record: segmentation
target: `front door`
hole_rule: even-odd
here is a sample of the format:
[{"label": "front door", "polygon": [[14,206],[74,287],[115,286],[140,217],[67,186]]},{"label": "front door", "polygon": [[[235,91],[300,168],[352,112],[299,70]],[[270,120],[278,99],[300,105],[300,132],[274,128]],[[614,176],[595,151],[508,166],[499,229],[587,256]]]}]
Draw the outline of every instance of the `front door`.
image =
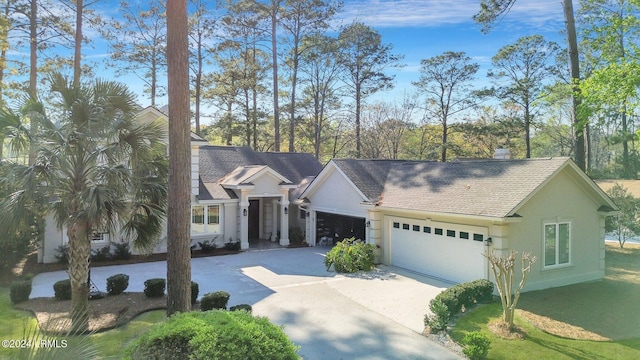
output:
[{"label": "front door", "polygon": [[249,240],[259,239],[260,235],[260,227],[259,229],[260,222],[260,200],[249,200],[248,221],[248,236]]}]

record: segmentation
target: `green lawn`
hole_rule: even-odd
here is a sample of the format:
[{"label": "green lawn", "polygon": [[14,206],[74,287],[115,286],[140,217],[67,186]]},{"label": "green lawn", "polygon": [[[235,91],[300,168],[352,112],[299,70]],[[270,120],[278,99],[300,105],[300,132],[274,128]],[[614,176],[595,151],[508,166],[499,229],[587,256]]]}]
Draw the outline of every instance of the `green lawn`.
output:
[{"label": "green lawn", "polygon": [[155,310],[143,314],[135,318],[125,326],[97,334],[91,336],[93,343],[99,351],[103,359],[121,359],[125,349],[131,341],[135,339],[148,329],[152,325],[166,319],[166,314],[165,310]]},{"label": "green lawn", "polygon": [[491,348],[489,352],[489,359],[529,360],[534,359],[601,359],[605,360],[640,359],[640,339],[625,340],[610,342],[602,342],[571,340],[551,335],[535,328],[521,318],[516,317],[516,324],[524,328],[527,334],[523,340],[505,340],[496,336],[488,329],[487,324],[494,319],[500,319],[502,314],[501,305],[496,303],[482,306],[474,310],[459,320],[450,334],[453,339],[460,343],[465,333],[473,331],[480,331],[488,336],[491,341]]},{"label": "green lawn", "polygon": [[[553,335],[534,327],[531,323],[520,316],[516,315],[516,324],[522,327],[527,334],[523,340],[507,340],[499,338],[488,329],[487,324],[493,320],[501,319],[502,309],[499,303],[485,305],[471,311],[457,322],[450,335],[456,341],[460,343],[465,334],[472,331],[480,331],[491,338],[492,346],[489,353],[489,359],[609,359],[613,360],[628,359],[640,359],[640,314],[638,310],[640,295],[640,246],[627,245],[624,250],[612,245],[606,245],[606,274],[604,280],[550,289],[523,294],[517,307],[542,317],[583,330],[587,335],[592,334],[612,341],[597,341],[575,340]],[[563,333],[562,326],[548,330]]]},{"label": "green lawn", "polygon": [[[162,321],[166,318],[164,309],[145,313],[137,317],[125,326],[104,332],[90,335],[91,342],[101,356],[100,359],[121,359],[125,349],[130,342],[139,336],[153,324]],[[0,339],[25,339],[25,333],[36,329],[37,324],[35,318],[30,313],[13,309],[9,296],[9,292],[7,288],[0,288]],[[14,359],[18,357],[18,350],[0,347],[0,359]]]}]

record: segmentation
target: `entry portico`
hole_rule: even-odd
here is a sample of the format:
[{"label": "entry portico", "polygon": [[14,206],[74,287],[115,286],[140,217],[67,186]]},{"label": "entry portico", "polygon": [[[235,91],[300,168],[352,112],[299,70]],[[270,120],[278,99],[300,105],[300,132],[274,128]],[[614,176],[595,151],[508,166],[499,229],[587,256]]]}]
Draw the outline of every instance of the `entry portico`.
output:
[{"label": "entry portico", "polygon": [[192,173],[192,179],[198,179],[192,186],[192,237],[194,245],[205,240],[214,241],[219,248],[226,243],[239,241],[241,249],[248,249],[252,240],[270,240],[284,246],[290,245],[290,228],[304,229],[305,221],[298,206],[291,202],[295,195],[303,190],[323,166],[310,154],[294,153],[260,153],[246,147],[200,146],[193,149],[193,156],[198,171]]},{"label": "entry portico", "polygon": [[[268,238],[272,241],[277,241],[279,231],[279,244],[283,246],[289,245],[289,223],[288,219],[289,191],[298,187],[293,182],[266,165],[247,165],[239,166],[220,180],[220,184],[223,188],[234,192],[239,200],[238,212],[239,222],[239,237],[242,249],[249,248],[249,237]],[[257,229],[253,233],[250,229]]]}]

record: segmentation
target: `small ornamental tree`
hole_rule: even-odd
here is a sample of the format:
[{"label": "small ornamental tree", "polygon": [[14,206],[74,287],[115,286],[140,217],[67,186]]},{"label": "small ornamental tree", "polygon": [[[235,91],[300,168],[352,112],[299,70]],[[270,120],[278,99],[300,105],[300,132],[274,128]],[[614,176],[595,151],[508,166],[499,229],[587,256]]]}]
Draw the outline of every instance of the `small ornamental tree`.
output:
[{"label": "small ornamental tree", "polygon": [[509,325],[509,329],[512,329],[514,324],[514,314],[521,292],[524,287],[533,266],[537,260],[537,256],[532,256],[530,252],[523,252],[521,257],[522,265],[522,277],[517,287],[514,290],[515,282],[515,261],[517,252],[513,250],[506,256],[501,256],[497,255],[495,250],[490,251],[488,250],[483,254],[488,260],[492,271],[494,275],[496,286],[498,289],[503,310],[503,321]]},{"label": "small ornamental tree", "polygon": [[640,234],[640,202],[631,195],[626,188],[617,183],[606,192],[621,211],[618,215],[605,217],[605,229],[607,233],[614,234],[617,238],[620,248],[623,248],[627,240]]}]

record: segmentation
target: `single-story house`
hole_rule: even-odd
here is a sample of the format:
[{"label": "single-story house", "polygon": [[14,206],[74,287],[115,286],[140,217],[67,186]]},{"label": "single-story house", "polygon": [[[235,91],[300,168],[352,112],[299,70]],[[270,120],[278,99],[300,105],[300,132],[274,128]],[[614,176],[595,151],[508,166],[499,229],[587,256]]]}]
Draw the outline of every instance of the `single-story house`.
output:
[{"label": "single-story house", "polygon": [[331,160],[302,193],[298,202],[307,213],[306,235],[308,244],[325,244],[353,236],[378,246],[382,263],[400,267],[455,283],[491,277],[488,261],[482,254],[487,250],[494,250],[503,255],[511,250],[530,252],[538,258],[526,287],[527,291],[571,284],[603,278],[605,269],[604,218],[618,209],[609,197],[568,158],[518,160],[477,160],[448,162],[340,159]]},{"label": "single-story house", "polygon": [[[215,241],[218,246],[230,241],[240,241],[242,250],[250,247],[249,239],[268,239],[286,247],[290,241],[289,230],[299,228],[309,246],[330,245],[345,238],[355,237],[378,246],[380,262],[439,278],[453,283],[491,277],[489,265],[483,253],[490,249],[506,255],[511,250],[531,252],[538,260],[530,275],[526,290],[542,289],[599,279],[605,275],[604,218],[616,212],[617,208],[610,198],[568,158],[529,159],[524,160],[496,159],[444,162],[388,160],[333,159],[324,167],[310,154],[256,152],[246,147],[209,146],[204,139],[192,134],[191,190],[191,234],[193,244],[204,240]],[[66,232],[48,218],[46,222],[44,246],[40,248],[40,262],[55,262],[56,247],[66,243]],[[150,107],[140,113],[140,120],[167,119],[165,113]],[[100,233],[93,240],[93,248],[104,247],[116,234]],[[166,234],[159,242],[155,252],[166,252]]]},{"label": "single-story house", "polygon": [[[224,243],[240,241],[241,249],[249,249],[249,239],[268,239],[284,246],[289,245],[289,229],[293,228],[305,229],[306,219],[292,200],[297,199],[299,194],[320,171],[323,167],[311,154],[297,153],[256,152],[247,147],[208,146],[207,141],[195,134],[191,134],[191,237],[193,245],[206,240],[215,242],[218,247],[222,247]],[[68,242],[66,230],[58,228],[52,217],[45,217],[45,233],[43,246],[39,247],[39,261],[45,263],[56,262],[57,249]],[[117,233],[99,232],[93,235],[92,248],[96,250],[119,240]],[[167,120],[166,114],[153,107],[148,107],[140,112],[138,116],[141,121]],[[157,253],[166,252],[166,230],[153,251]]]}]

